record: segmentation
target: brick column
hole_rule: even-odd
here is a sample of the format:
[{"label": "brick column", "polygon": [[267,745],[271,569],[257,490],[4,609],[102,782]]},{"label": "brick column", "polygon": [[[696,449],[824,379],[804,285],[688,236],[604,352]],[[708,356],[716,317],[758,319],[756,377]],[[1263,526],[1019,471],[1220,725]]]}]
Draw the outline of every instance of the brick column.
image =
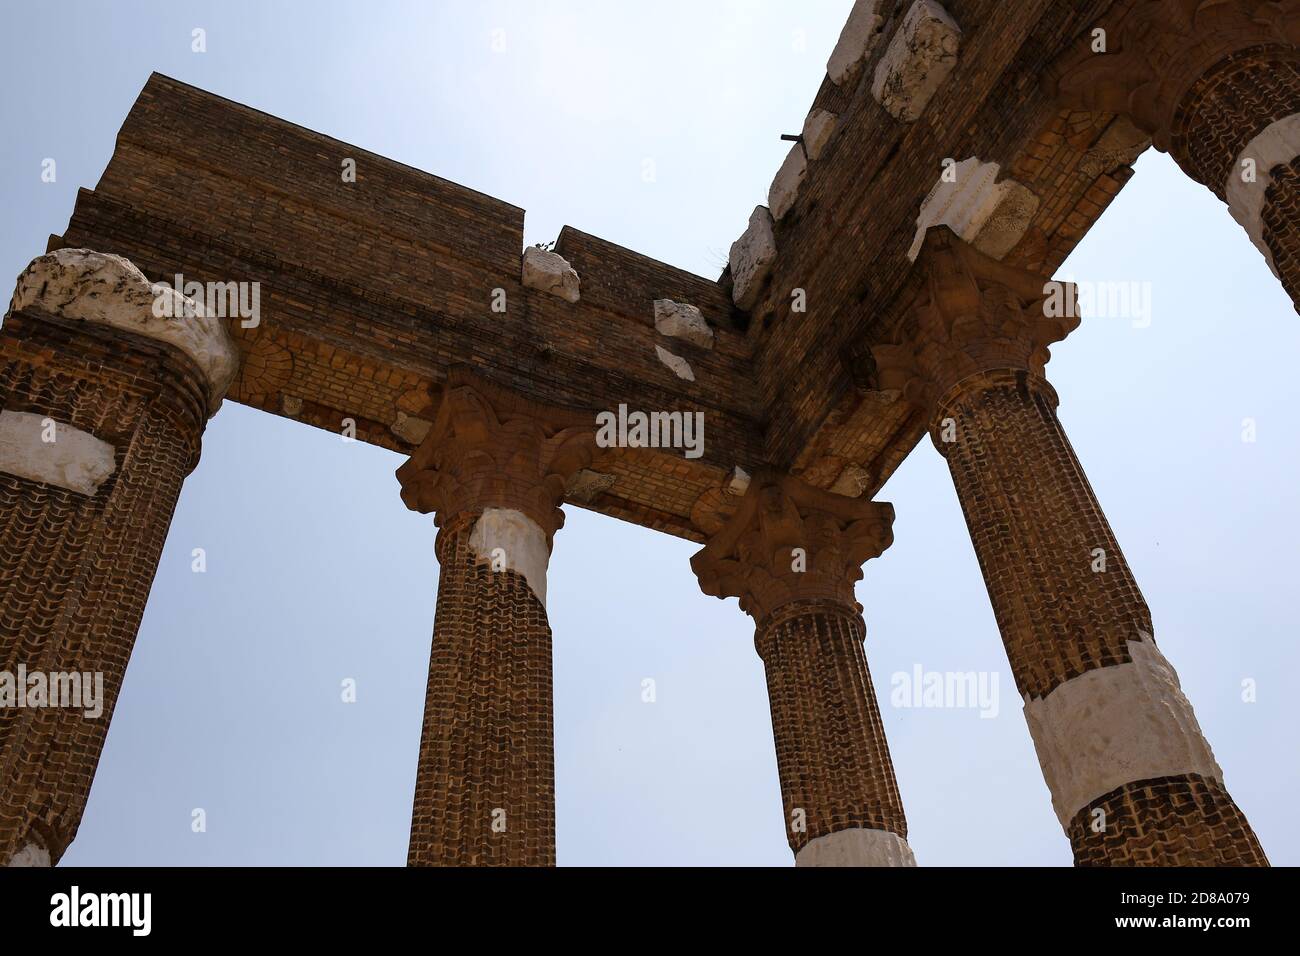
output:
[{"label": "brick column", "polygon": [[1248,233],[1300,311],[1300,67],[1300,0],[1119,0],[1096,28],[1105,29],[1106,52],[1096,52],[1091,30],[1048,72],[1048,89],[1065,105],[1126,115],[1151,137],[1155,147],[1169,153],[1189,176],[1211,189]]},{"label": "brick column", "polygon": [[1058,314],[1042,279],[989,259],[943,228],[930,230],[918,266],[926,281],[895,341],[873,349],[882,389],[894,389],[928,416],[933,441],[949,464],[1055,809],[1073,845],[1076,865],[1264,865],[1267,861],[1247,821],[1224,788],[1222,773],[1170,666],[1155,644],[1150,612],[1056,415],[1056,395],[1043,376],[1049,344],[1066,336],[1079,319]]},{"label": "brick column", "polygon": [[863,647],[865,625],[853,592],[865,561],[880,554],[892,542],[892,506],[831,494],[788,476],[756,475],[733,517],[691,561],[703,592],[721,598],[739,596],[741,608],[756,620],[755,646],[765,666],[787,832],[797,866],[915,866],[906,838],[906,823]]},{"label": "brick column", "polygon": [[[81,249],[65,249],[36,259],[20,277],[0,337],[0,865],[53,865],[76,834],[183,479],[197,465],[205,422],[216,410],[236,368],[237,356],[226,329],[165,286],[153,286],[129,261]],[[65,696],[81,691],[80,705]]]},{"label": "brick column", "polygon": [[562,501],[566,479],[590,461],[595,444],[593,417],[539,405],[462,370],[454,370],[446,383],[432,428],[412,458],[397,471],[403,500],[411,510],[435,514],[439,529],[435,547],[441,569],[408,856],[409,865],[555,865],[551,633],[546,612],[546,573],[554,532],[563,525]]}]

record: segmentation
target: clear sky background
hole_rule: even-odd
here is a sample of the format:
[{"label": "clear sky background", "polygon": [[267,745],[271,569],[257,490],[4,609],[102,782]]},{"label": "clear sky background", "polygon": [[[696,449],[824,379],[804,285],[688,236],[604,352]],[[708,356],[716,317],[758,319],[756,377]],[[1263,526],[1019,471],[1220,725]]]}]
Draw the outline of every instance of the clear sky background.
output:
[{"label": "clear sky background", "polygon": [[[526,208],[526,241],[553,240],[565,223],[713,279],[787,150],[778,135],[799,130],[851,2],[346,3],[302,2],[4,4],[0,34],[1,275],[16,276],[67,223],[78,187],[93,187],[112,152],[116,132],[152,69]],[[229,403],[208,426],[201,463],[185,485],[70,864],[404,864],[437,582],[433,519],[406,511],[398,497],[398,455]],[[1061,418],[1152,609],[1158,642],[1179,673],[1234,794],[1275,864],[1300,864],[1296,605],[1299,315],[1225,206],[1154,151],[1060,274],[1078,279],[1151,282],[1154,308],[1149,328],[1119,318],[1088,321],[1055,351],[1048,371],[1061,396]],[[551,562],[559,864],[789,864],[762,666],[737,603],[702,596],[687,563],[697,546],[570,507]],[[878,496],[896,505],[895,545],[868,565],[857,595],[866,608],[868,653],[917,858],[922,865],[1069,865],[1070,849],[1052,811],[946,464],[925,442]],[[971,709],[905,709],[890,706],[891,674],[928,670],[996,672],[1001,693],[996,718]],[[192,548],[207,549],[208,572],[191,573]],[[207,53],[190,52],[193,28],[207,30]],[[57,160],[57,182],[41,183],[42,159]],[[341,702],[340,683],[357,681],[357,703]],[[656,680],[657,702],[642,703],[641,681]],[[1242,680],[1257,681],[1258,701],[1242,702]],[[207,832],[191,832],[193,809],[206,811]],[[917,169],[918,198],[938,172]],[[1242,442],[1245,418],[1256,421],[1257,441]]]}]

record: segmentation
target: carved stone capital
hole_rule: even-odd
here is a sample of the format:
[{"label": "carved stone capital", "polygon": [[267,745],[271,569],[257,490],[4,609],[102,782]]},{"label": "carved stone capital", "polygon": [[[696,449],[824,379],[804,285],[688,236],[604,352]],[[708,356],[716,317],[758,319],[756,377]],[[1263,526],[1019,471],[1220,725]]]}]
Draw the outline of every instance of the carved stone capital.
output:
[{"label": "carved stone capital", "polygon": [[209,414],[215,414],[238,369],[239,356],[230,334],[219,318],[207,314],[200,303],[161,283],[151,283],[135,265],[123,257],[79,248],[64,248],[35,258],[18,278],[9,309],[13,313],[31,309],[68,320],[106,326],[164,343],[184,353],[200,373],[207,392]]},{"label": "carved stone capital", "polygon": [[544,530],[548,541],[563,524],[562,501],[567,480],[580,469],[590,464],[595,450],[595,425],[592,416],[534,403],[465,369],[453,369],[446,382],[432,427],[414,454],[397,472],[403,502],[413,511],[435,513],[440,527],[457,514],[493,508],[518,510]]},{"label": "carved stone capital", "polygon": [[883,552],[892,542],[893,506],[833,494],[789,476],[761,472],[755,475],[731,520],[690,561],[704,593],[721,598],[738,597],[742,609],[760,623],[777,608],[794,601],[827,600],[861,611],[854,597],[854,585],[862,576],[861,564]]},{"label": "carved stone capital", "polygon": [[1138,0],[1116,4],[1109,15],[1082,35],[1043,77],[1047,92],[1067,105],[1093,111],[1125,114],[1152,138],[1157,148],[1169,152],[1171,139],[1177,131],[1177,116],[1187,94],[1196,81],[1225,59],[1255,47],[1275,47],[1279,51],[1300,44],[1300,0]]},{"label": "carved stone capital", "polygon": [[944,226],[929,229],[916,265],[923,275],[922,289],[891,341],[871,347],[880,390],[895,391],[930,417],[949,393],[994,371],[1028,372],[1039,379],[1050,356],[1048,345],[1062,339],[1079,324],[1072,285],[1052,282],[984,255]]}]

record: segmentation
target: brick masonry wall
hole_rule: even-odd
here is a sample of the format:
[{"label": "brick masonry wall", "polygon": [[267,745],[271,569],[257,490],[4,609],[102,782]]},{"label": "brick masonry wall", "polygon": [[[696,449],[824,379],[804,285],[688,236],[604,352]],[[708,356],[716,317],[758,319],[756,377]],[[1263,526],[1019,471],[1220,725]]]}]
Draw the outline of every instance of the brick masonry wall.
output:
[{"label": "brick masonry wall", "polygon": [[0,333],[0,408],[52,417],[113,444],[117,469],[92,498],[22,478],[0,474],[0,667],[13,673],[21,663],[30,672],[87,672],[103,674],[104,711],[97,719],[84,716],[83,708],[0,708],[0,861],[35,841],[57,861],[77,830],[183,479],[196,464],[207,405],[194,369],[180,353],[147,340],[78,323],[71,326],[53,318],[10,315]]}]

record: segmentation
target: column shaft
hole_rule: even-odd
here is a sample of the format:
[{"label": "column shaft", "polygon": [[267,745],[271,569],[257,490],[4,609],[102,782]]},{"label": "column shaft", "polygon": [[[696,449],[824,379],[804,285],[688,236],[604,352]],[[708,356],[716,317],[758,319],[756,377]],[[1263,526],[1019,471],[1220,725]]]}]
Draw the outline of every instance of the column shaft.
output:
[{"label": "column shaft", "polygon": [[[204,423],[229,379],[225,376],[217,389],[191,358],[175,346],[94,319],[112,307],[142,328],[148,325],[150,293],[147,281],[125,261],[76,249],[38,259],[23,277],[0,338],[0,642],[0,864],[56,864],[77,831],[183,480],[197,463]],[[227,349],[228,373],[233,374],[234,352],[223,330],[212,328],[213,349]],[[122,294],[133,288],[143,299]]]},{"label": "column shaft", "polygon": [[555,831],[551,635],[545,607],[545,576],[554,534],[563,524],[562,502],[566,480],[590,461],[595,447],[594,417],[534,403],[465,369],[453,369],[439,396],[430,431],[415,453],[398,471],[403,501],[414,511],[435,513],[439,531],[436,547],[441,569],[408,859],[411,865],[555,865]]},{"label": "column shaft", "polygon": [[934,418],[955,424],[954,440],[936,442],[948,461],[1056,811],[1072,843],[1077,865],[1265,865],[1267,861],[1249,824],[1223,786],[1221,772],[1172,669],[1155,645],[1149,610],[1055,414],[1055,398],[1046,383],[1024,373],[990,373],[940,405]]},{"label": "column shaft", "polygon": [[441,567],[408,859],[410,865],[483,865],[554,866],[555,834],[551,633],[544,605],[521,572],[509,567],[494,567],[490,556],[485,560],[473,540],[480,513],[460,513],[439,530],[436,548]]},{"label": "column shaft", "polygon": [[855,609],[827,601],[801,601],[783,605],[758,624],[755,644],[765,667],[787,832],[797,865],[914,865],[914,859],[906,841],[906,822],[864,650],[865,625]]},{"label": "column shaft", "polygon": [[916,865],[906,839],[906,823],[864,651],[865,625],[853,592],[864,562],[882,553],[892,541],[893,506],[829,493],[789,476],[759,470],[727,524],[690,561],[704,592],[721,598],[735,596],[756,622],[755,646],[765,666],[787,837],[798,866],[885,866]]}]

